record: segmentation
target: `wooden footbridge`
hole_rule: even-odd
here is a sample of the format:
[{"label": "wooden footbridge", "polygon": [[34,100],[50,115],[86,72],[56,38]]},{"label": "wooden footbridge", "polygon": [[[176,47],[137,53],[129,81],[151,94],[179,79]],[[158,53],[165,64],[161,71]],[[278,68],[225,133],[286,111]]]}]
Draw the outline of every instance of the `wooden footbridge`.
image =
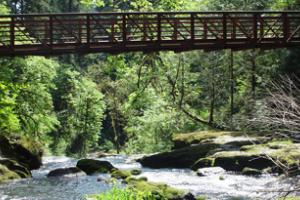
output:
[{"label": "wooden footbridge", "polygon": [[83,13],[49,14],[7,15],[0,16],[0,56],[31,55],[50,55],[68,53],[88,53],[99,52],[118,53],[136,51],[160,51],[164,50],[181,51],[200,49],[209,51],[223,49],[232,49],[237,50],[255,48],[267,49],[300,46],[300,11],[280,12],[275,12],[141,12],[119,13]]}]

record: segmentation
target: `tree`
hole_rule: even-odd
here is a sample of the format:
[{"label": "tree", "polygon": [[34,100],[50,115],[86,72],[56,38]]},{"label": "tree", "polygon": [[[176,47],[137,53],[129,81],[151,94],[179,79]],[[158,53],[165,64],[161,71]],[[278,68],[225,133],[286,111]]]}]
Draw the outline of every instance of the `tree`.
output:
[{"label": "tree", "polygon": [[20,124],[20,132],[25,135],[37,138],[43,138],[49,131],[54,130],[56,125],[58,124],[54,112],[53,113],[52,99],[50,91],[54,86],[52,82],[56,74],[57,63],[51,60],[40,57],[31,57],[27,58],[16,58],[12,60],[6,59],[2,59],[1,62],[2,67],[1,70],[2,71],[0,79],[12,86],[9,87],[11,91],[7,93],[10,94],[17,88],[17,94],[13,95],[15,104],[14,112],[18,119]]},{"label": "tree", "polygon": [[72,154],[82,155],[86,154],[97,141],[100,133],[105,105],[103,101],[103,95],[97,89],[95,83],[83,77],[77,72],[69,68],[62,68],[55,82],[57,86],[57,89],[53,91],[55,110],[57,113],[57,117],[61,125],[57,130],[50,135],[53,139],[52,149],[59,154],[65,152]]}]

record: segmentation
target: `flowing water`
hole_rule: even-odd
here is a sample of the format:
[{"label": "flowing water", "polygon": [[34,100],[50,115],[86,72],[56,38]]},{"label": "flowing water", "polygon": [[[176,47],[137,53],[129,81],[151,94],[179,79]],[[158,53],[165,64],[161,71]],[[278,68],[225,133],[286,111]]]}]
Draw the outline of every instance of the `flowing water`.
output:
[{"label": "flowing water", "polygon": [[[206,196],[208,199],[219,200],[244,200],[265,199],[275,194],[264,193],[266,191],[275,190],[287,184],[288,180],[282,180],[275,176],[269,175],[265,175],[258,177],[252,177],[226,172],[219,168],[210,168],[202,170],[205,176],[199,177],[193,171],[186,169],[156,169],[142,168],[139,164],[129,157],[119,155],[108,157],[101,159],[111,162],[116,168],[124,169],[141,168],[143,172],[140,176],[146,176],[150,182],[164,182],[171,186],[182,189],[186,189],[196,195]],[[43,167],[38,170],[33,171],[33,178],[12,182],[8,184],[0,185],[0,200],[82,200],[86,195],[104,192],[110,189],[112,185],[109,181],[109,175],[105,174],[98,174],[91,176],[66,177],[54,178],[47,178],[46,175],[52,170],[59,168],[72,167],[76,165],[77,160],[65,157],[45,157]]]}]

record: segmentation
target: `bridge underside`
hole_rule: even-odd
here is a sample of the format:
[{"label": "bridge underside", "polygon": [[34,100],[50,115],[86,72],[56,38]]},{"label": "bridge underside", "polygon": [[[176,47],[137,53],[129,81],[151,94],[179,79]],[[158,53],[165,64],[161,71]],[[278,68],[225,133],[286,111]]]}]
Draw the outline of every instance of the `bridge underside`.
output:
[{"label": "bridge underside", "polygon": [[148,52],[168,50],[179,52],[200,49],[207,51],[226,49],[240,50],[256,48],[269,49],[300,46],[300,12],[167,12],[161,12],[157,13],[123,13],[59,14],[21,15],[0,16],[0,56],[33,55],[53,55],[67,53],[79,53],[83,54],[100,52],[115,53],[138,51]]}]

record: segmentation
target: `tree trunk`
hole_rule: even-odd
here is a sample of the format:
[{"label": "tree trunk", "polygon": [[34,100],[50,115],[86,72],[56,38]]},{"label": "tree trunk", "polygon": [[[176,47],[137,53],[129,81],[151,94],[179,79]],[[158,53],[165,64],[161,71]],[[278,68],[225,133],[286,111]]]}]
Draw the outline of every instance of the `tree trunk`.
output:
[{"label": "tree trunk", "polygon": [[257,68],[256,63],[256,53],[254,49],[251,54],[251,92],[253,100],[255,100],[256,96],[256,66]]},{"label": "tree trunk", "polygon": [[233,69],[234,61],[233,52],[231,49],[230,56],[230,63],[229,67],[230,79],[230,114],[231,126],[232,124],[232,120],[234,112],[234,76]]},{"label": "tree trunk", "polygon": [[215,66],[213,66],[212,73],[211,81],[212,79],[211,88],[211,95],[210,110],[209,123],[212,124],[214,120],[214,115],[215,99],[215,78],[214,80],[215,74]]}]

